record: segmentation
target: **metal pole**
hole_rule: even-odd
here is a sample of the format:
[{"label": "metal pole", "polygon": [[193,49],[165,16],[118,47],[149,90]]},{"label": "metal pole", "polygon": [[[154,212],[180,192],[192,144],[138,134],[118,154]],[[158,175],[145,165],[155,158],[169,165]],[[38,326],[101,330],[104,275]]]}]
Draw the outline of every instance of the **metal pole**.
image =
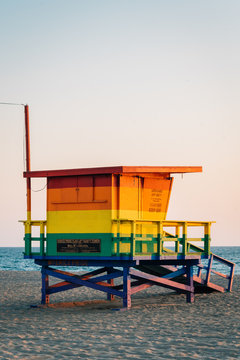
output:
[{"label": "metal pole", "polygon": [[[30,140],[29,121],[29,109],[28,105],[24,105],[25,119],[25,130],[26,150],[26,170],[27,174],[31,169],[30,162]],[[31,178],[27,177],[27,221],[31,221]]]}]

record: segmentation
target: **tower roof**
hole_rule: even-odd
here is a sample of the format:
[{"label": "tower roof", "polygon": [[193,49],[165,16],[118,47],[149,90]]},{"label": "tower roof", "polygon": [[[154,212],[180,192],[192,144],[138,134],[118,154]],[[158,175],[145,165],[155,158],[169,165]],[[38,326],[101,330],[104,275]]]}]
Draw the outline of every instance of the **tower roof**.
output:
[{"label": "tower roof", "polygon": [[54,170],[45,170],[24,172],[24,177],[27,178],[55,177],[68,176],[85,175],[108,174],[145,174],[166,174],[189,173],[202,172],[202,166],[115,166],[113,167],[107,167],[85,168],[72,169]]}]

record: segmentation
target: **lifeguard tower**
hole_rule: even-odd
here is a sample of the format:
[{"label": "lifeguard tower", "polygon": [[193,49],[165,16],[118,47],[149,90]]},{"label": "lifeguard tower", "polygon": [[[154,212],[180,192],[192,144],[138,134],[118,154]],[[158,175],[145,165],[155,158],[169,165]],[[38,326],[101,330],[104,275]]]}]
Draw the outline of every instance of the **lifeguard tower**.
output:
[{"label": "lifeguard tower", "polygon": [[[188,303],[194,301],[194,290],[196,286],[219,291],[231,291],[234,271],[234,264],[211,253],[210,247],[211,235],[211,221],[170,221],[166,219],[173,179],[172,174],[182,173],[202,172],[202,167],[179,167],[124,166],[78,169],[37,171],[30,171],[30,151],[28,106],[25,106],[27,170],[23,175],[27,180],[27,220],[23,221],[25,228],[25,259],[32,259],[42,267],[42,304],[48,303],[51,294],[82,286],[86,286],[107,293],[107,299],[111,301],[115,295],[123,299],[123,307],[127,308],[131,306],[131,295],[154,285],[170,288],[186,294]],[[31,178],[47,178],[47,207],[46,221],[31,220]],[[96,267],[97,269],[80,276],[75,274],[57,269],[58,266]],[[210,282],[210,276],[212,272],[227,279],[228,283],[226,288]],[[229,274],[223,274],[212,269],[212,261],[220,261],[228,267]],[[200,238],[189,237],[188,232],[190,227],[201,228],[202,234]],[[32,227],[40,227],[40,238],[32,237]],[[48,280],[49,276],[61,279],[59,283],[50,286]],[[39,252],[33,252],[33,245],[39,243]],[[116,285],[113,280],[121,277],[121,283]],[[202,264],[202,258],[208,261],[207,266]],[[192,272],[194,267],[198,269],[197,273]],[[205,275],[201,276],[204,269]]]}]

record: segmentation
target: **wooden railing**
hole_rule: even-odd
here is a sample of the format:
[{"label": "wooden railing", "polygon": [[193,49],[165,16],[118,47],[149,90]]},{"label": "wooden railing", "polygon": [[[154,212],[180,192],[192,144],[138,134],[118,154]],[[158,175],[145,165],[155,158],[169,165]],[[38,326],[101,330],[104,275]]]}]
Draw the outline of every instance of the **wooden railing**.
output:
[{"label": "wooden railing", "polygon": [[[211,285],[213,288],[217,286],[218,288],[222,287],[211,283],[211,276],[212,274],[226,279],[228,284],[225,290],[230,291],[232,290],[233,279],[234,275],[235,263],[234,263],[219,256],[215,254],[211,254],[210,258],[207,265],[199,264],[197,265],[198,269],[197,277],[200,279],[202,278],[202,270],[206,270],[206,274],[204,280],[206,285],[212,284]],[[227,274],[217,271],[213,269],[213,262],[218,263],[220,263],[228,268]]]},{"label": "wooden railing", "polygon": [[[203,255],[210,256],[210,240],[211,242],[210,231],[212,222],[192,221],[170,221],[166,220],[162,221],[152,220],[140,220],[120,219],[116,219],[112,221],[113,227],[113,254],[118,256],[123,253],[126,253],[126,249],[128,248],[128,252],[131,256],[149,254],[155,254],[160,256],[165,255]],[[196,227],[203,228],[204,232],[203,237],[199,238],[188,237],[188,229],[191,227]],[[146,244],[145,248],[149,248],[149,240],[152,246],[152,251],[136,250],[136,244]],[[146,227],[147,225],[150,231],[144,236],[142,232],[136,229],[140,226]],[[170,249],[164,246],[164,242],[172,242],[174,249]],[[204,246],[198,247],[193,245],[192,242],[201,242]],[[173,228],[173,234],[171,234],[167,231],[169,228]]]},{"label": "wooden railing", "polygon": [[[113,235],[112,250],[112,256],[116,255],[127,254],[132,256],[139,255],[144,255],[155,254],[160,256],[167,255],[201,255],[210,256],[210,234],[211,222],[175,221],[140,220],[122,219],[117,219],[112,221],[112,231]],[[46,238],[45,233],[47,221],[41,220],[35,221],[20,221],[24,224],[25,230],[25,256],[36,255],[46,256]],[[204,229],[203,237],[199,238],[188,237],[188,229],[191,227],[198,227]],[[32,237],[32,227],[40,227],[40,237]],[[38,242],[39,252],[33,252],[33,242]],[[173,243],[173,249],[165,246],[166,241]],[[191,243],[198,242],[202,243],[201,248]],[[169,228],[173,229],[173,233],[168,233]],[[150,231],[142,230],[145,227]]]},{"label": "wooden railing", "polygon": [[[39,255],[44,256],[45,254],[45,247],[46,241],[45,232],[47,221],[41,220],[35,220],[33,221],[19,221],[24,224],[25,230],[25,238],[24,236],[25,244],[25,250],[24,255],[28,256],[33,255]],[[38,237],[33,237],[32,234],[32,227],[40,227],[40,236]],[[33,242],[39,242],[38,247],[40,243],[40,247],[39,252],[33,252],[32,249]]]}]

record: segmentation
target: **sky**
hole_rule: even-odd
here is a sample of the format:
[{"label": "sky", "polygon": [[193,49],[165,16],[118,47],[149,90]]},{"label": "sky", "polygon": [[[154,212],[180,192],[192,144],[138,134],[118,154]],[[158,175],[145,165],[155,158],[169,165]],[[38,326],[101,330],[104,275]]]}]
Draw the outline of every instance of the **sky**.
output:
[{"label": "sky", "polygon": [[[240,246],[239,235],[240,212],[239,208],[240,192],[240,111],[239,107],[240,89],[240,2],[216,0],[126,0],[46,0],[0,0],[0,102],[28,103],[30,110],[31,151],[31,170],[56,169],[124,165],[182,166],[186,165],[203,166],[203,173],[197,174],[175,175],[167,219],[175,220],[216,221],[212,226],[212,245],[220,246],[229,245]],[[0,105],[0,145],[1,167],[0,205],[1,227],[0,246],[23,246],[23,225],[17,221],[26,218],[26,185],[22,175],[24,168],[24,107]],[[33,194],[33,219],[45,218],[45,190]],[[46,179],[34,179],[32,186],[35,191],[44,188]]]}]

